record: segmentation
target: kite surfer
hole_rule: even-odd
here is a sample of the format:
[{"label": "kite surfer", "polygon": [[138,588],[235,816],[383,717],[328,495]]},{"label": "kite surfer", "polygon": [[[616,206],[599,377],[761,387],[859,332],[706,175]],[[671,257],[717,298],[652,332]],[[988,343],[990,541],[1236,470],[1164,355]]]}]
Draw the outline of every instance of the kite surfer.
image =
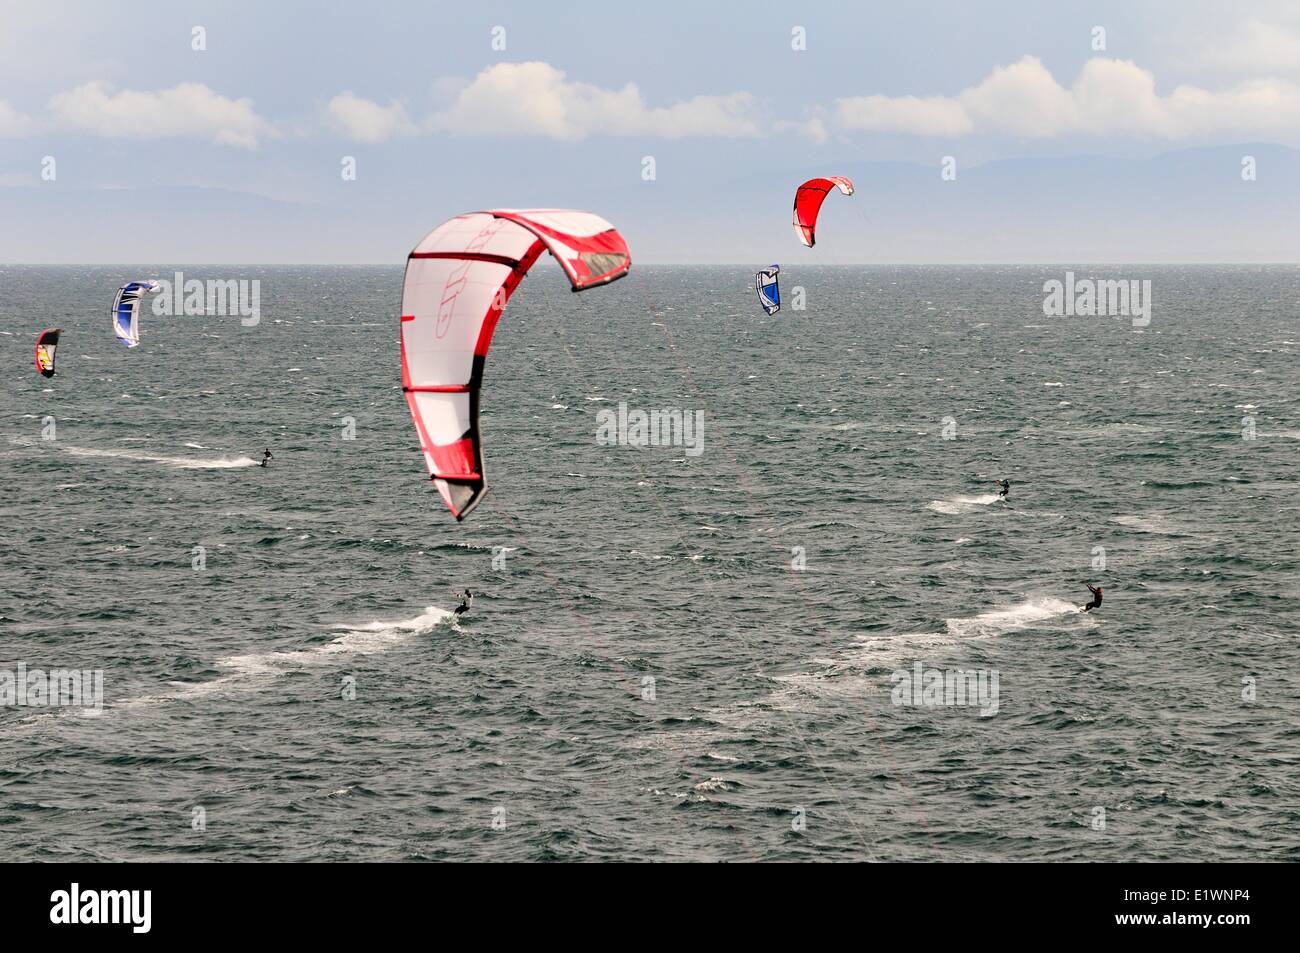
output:
[{"label": "kite surfer", "polygon": [[464,592],[461,603],[453,611],[454,616],[457,618],[467,612],[471,606],[473,601],[473,593],[467,588]]},{"label": "kite surfer", "polygon": [[1009,494],[1010,482],[1004,479],[995,481],[996,484],[1000,486],[1000,489],[998,495],[1001,498],[1007,498]]},{"label": "kite surfer", "polygon": [[268,467],[270,459],[273,459],[273,455],[269,449],[270,448],[264,448],[263,457],[259,465],[261,467]]},{"label": "kite surfer", "polygon": [[1089,612],[1091,609],[1100,607],[1102,603],[1102,597],[1103,587],[1093,587],[1085,581],[1084,583],[1092,594],[1092,600],[1080,608],[1082,612]]}]

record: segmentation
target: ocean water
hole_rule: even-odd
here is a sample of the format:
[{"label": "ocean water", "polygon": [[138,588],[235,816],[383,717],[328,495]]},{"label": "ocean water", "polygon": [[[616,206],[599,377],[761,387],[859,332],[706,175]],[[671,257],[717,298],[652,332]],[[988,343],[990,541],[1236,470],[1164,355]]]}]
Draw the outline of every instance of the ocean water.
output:
[{"label": "ocean water", "polygon": [[[174,267],[1,267],[0,351],[0,668],[103,670],[102,709],[0,708],[0,846],[9,860],[585,860],[1228,861],[1300,859],[1300,601],[1296,478],[1300,455],[1300,270],[1292,267],[1076,267],[1077,273],[1153,280],[1153,320],[1044,317],[1042,285],[1065,268],[785,268],[782,289],[805,288],[808,310],[761,315],[748,268],[637,267],[627,280],[577,296],[544,261],[508,306],[488,362],[482,412],[490,495],[458,526],[429,486],[398,385],[399,268],[182,268],[188,277],[260,279],[262,318],[145,316],[142,346],[124,350],[109,333],[107,303],[123,279],[171,276]],[[597,413],[619,406],[704,412],[703,451],[599,444]],[[895,673],[925,669],[997,672],[996,707],[894,704]],[[34,337],[46,325],[65,329],[52,381],[33,373]],[[1102,609],[1083,615],[1084,580],[1106,587]],[[480,594],[459,623],[448,616],[466,585]]]}]

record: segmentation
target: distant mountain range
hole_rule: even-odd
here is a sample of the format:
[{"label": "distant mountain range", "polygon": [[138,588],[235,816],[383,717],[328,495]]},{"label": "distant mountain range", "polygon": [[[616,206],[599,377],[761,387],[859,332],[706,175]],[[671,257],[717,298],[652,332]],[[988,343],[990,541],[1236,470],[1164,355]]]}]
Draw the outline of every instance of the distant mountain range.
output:
[{"label": "distant mountain range", "polygon": [[[634,259],[646,262],[991,263],[1024,262],[1300,262],[1300,151],[1277,145],[1245,144],[1178,150],[1142,160],[1088,156],[1002,160],[957,170],[956,181],[942,181],[938,166],[890,162],[825,163],[819,167],[725,175],[600,187],[589,207],[619,225],[632,246]],[[339,205],[291,203],[221,188],[166,187],[84,190],[54,185],[0,188],[0,262],[399,263],[423,233],[438,223],[429,206],[460,208],[453,195],[437,195],[437,202],[404,200],[396,188],[370,202]],[[790,208],[794,187],[812,174],[848,174],[858,186],[853,198],[832,193],[825,205],[815,250],[803,249],[790,232]],[[1242,181],[1242,157],[1255,157],[1257,180]]]}]

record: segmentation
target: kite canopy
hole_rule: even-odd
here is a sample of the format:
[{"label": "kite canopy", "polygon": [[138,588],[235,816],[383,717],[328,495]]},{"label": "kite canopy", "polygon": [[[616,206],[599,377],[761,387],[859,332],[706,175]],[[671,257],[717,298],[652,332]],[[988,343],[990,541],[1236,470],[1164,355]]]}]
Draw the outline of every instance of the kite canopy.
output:
[{"label": "kite canopy", "polygon": [[37,340],[35,352],[35,362],[37,370],[43,376],[50,379],[55,373],[55,357],[61,329],[54,328],[42,331]]},{"label": "kite canopy", "polygon": [[136,347],[139,343],[139,309],[142,296],[148,292],[157,292],[160,286],[156,280],[130,281],[120,287],[114,300],[111,312],[114,332],[121,343],[130,348]]},{"label": "kite canopy", "polygon": [[426,235],[408,258],[401,311],[401,358],[403,387],[431,479],[455,518],[464,520],[487,492],[479,426],[479,396],[487,352],[497,323],[510,296],[544,250],[550,252],[560,264],[576,293],[626,276],[631,264],[627,244],[610,223],[592,213],[568,210],[533,209],[474,212],[453,218]]},{"label": "kite canopy", "polygon": [[758,272],[755,277],[756,290],[762,307],[769,316],[777,313],[780,309],[780,298],[778,278],[779,266],[774,264],[769,268]]},{"label": "kite canopy", "polygon": [[852,195],[854,191],[853,183],[848,178],[841,176],[832,176],[825,178],[810,179],[797,189],[794,202],[793,223],[795,234],[806,247],[813,247],[815,243],[815,227],[821,207],[827,195],[832,189],[837,188],[845,195]]}]

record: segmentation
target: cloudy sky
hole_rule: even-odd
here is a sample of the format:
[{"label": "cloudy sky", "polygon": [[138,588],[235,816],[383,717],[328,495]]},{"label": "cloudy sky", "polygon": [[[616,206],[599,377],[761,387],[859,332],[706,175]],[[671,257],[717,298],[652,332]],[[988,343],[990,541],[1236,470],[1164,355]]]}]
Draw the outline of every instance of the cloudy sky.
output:
[{"label": "cloudy sky", "polygon": [[[813,174],[852,174],[860,190],[844,209],[828,207],[822,261],[1208,260],[1300,260],[1293,224],[1300,181],[1300,5],[1281,2],[940,2],[836,4],[738,2],[709,4],[339,3],[323,14],[318,3],[40,2],[0,3],[0,261],[398,262],[425,231],[457,212],[491,207],[570,206],[595,210],[622,228],[640,262],[776,260],[790,253],[789,204],[794,185]],[[957,178],[940,177],[946,156]],[[341,175],[351,157],[356,179]]]}]

